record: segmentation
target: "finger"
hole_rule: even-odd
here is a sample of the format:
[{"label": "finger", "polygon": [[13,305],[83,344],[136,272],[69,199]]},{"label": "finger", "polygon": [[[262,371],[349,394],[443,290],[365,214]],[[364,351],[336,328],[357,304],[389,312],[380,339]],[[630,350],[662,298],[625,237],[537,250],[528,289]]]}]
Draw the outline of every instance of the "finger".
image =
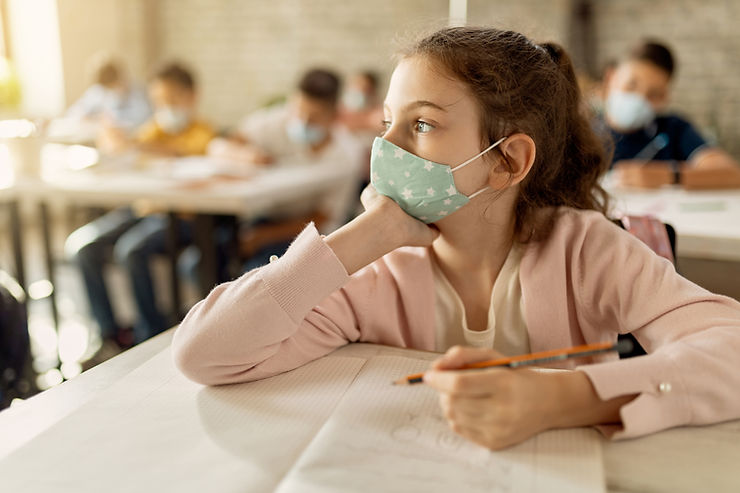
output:
[{"label": "finger", "polygon": [[497,394],[511,370],[502,368],[494,368],[496,369],[453,371],[430,370],[424,373],[423,379],[424,383],[441,392],[457,395],[480,396]]},{"label": "finger", "polygon": [[444,355],[432,363],[432,369],[457,369],[467,364],[483,361],[497,359],[504,356],[500,353],[490,348],[477,348],[461,346],[454,346],[447,351]]},{"label": "finger", "polygon": [[370,207],[369,206],[378,195],[377,192],[372,184],[368,184],[361,193],[360,199],[363,206],[366,210]]}]

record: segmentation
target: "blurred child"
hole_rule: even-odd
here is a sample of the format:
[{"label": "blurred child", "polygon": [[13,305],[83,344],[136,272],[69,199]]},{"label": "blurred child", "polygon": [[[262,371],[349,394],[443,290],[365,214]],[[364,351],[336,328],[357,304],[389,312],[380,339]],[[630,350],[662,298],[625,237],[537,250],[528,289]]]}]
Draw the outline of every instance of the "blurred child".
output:
[{"label": "blurred child", "polygon": [[344,223],[357,201],[356,186],[363,156],[357,142],[342,128],[338,126],[338,102],[340,91],[340,79],[332,72],[321,69],[313,69],[304,74],[286,104],[259,110],[246,117],[229,139],[214,139],[209,148],[209,154],[247,164],[266,166],[277,164],[346,168],[350,177],[346,191],[320,200],[293,201],[283,209],[275,211],[267,218],[261,219],[251,233],[252,255],[257,250],[264,250],[257,258],[268,257],[273,253],[279,253],[306,222],[320,218],[324,219],[323,226],[329,231]]},{"label": "blurred child", "polygon": [[74,119],[88,119],[129,132],[144,123],[151,115],[151,107],[145,92],[130,81],[121,62],[108,56],[98,56],[93,61],[93,84],[83,94],[67,111],[65,116]]},{"label": "blurred child", "polygon": [[371,136],[369,142],[383,130],[383,109],[379,94],[379,76],[370,70],[357,73],[350,78],[342,98],[342,106],[340,112],[340,122],[350,131],[361,136]]},{"label": "blurred child", "polygon": [[[93,315],[99,326],[103,339],[127,345],[131,342],[140,342],[167,328],[169,323],[158,311],[148,262],[153,254],[166,253],[167,216],[156,214],[141,218],[130,208],[121,208],[107,214],[73,232],[67,240],[66,251],[80,266]],[[196,117],[197,92],[194,78],[188,70],[175,63],[164,67],[156,73],[149,86],[150,94],[155,110],[153,118],[141,128],[132,140],[120,135],[115,136],[118,149],[134,148],[157,155],[176,156],[203,154],[214,133],[210,126]],[[115,262],[125,267],[138,312],[132,341],[126,339],[126,330],[119,325],[114,315],[102,272],[112,249]],[[182,243],[190,243],[192,235],[190,224],[185,221],[178,221],[179,237]]]},{"label": "blurred child", "polygon": [[737,167],[737,163],[725,152],[709,144],[689,122],[681,117],[668,112],[671,84],[675,69],[674,57],[665,45],[655,42],[643,42],[631,50],[625,59],[618,63],[606,79],[605,120],[614,143],[613,165],[621,168],[623,181],[627,184],[655,186],[678,181],[680,167],[685,163],[686,167],[707,170]]}]

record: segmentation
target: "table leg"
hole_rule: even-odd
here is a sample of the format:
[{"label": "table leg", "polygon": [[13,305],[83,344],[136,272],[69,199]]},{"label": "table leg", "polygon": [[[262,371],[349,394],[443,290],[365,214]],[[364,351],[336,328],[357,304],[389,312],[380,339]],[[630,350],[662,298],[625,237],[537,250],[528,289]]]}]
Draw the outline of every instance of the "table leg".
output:
[{"label": "table leg", "polygon": [[23,244],[23,230],[21,222],[19,201],[13,200],[7,204],[8,208],[11,232],[11,237],[12,249],[15,267],[15,276],[17,281],[23,290],[26,291],[24,255]]},{"label": "table leg", "polygon": [[218,282],[218,271],[217,250],[215,234],[215,216],[208,214],[198,214],[195,219],[194,238],[195,243],[199,249],[201,254],[199,269],[199,277],[201,292],[205,297]]},{"label": "table leg", "polygon": [[41,202],[39,206],[40,212],[42,235],[45,262],[48,279],[53,288],[50,295],[49,299],[51,306],[53,320],[56,330],[59,331],[59,318],[56,301],[56,295],[58,287],[55,280],[54,264],[52,248],[51,229],[48,206],[45,202]]},{"label": "table leg", "polygon": [[167,249],[170,271],[170,285],[172,304],[172,314],[177,322],[181,319],[181,301],[179,285],[179,279],[177,263],[179,246],[178,219],[176,213],[170,212],[168,216],[167,245]]}]

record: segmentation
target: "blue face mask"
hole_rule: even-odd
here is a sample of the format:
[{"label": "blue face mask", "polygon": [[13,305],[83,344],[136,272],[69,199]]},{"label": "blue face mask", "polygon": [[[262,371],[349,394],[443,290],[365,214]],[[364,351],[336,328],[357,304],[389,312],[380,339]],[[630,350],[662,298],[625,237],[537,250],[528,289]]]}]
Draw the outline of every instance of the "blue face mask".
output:
[{"label": "blue face mask", "polygon": [[299,145],[312,145],[317,144],[325,139],[326,135],[326,129],[322,127],[310,124],[299,119],[290,119],[286,126],[286,131],[290,140]]},{"label": "blue face mask", "polygon": [[450,215],[467,203],[471,199],[489,188],[487,186],[467,197],[458,191],[454,182],[453,173],[461,169],[501,143],[506,137],[500,139],[476,155],[455,167],[426,160],[407,151],[378,136],[373,143],[371,158],[371,181],[377,192],[394,200],[408,214],[428,224]]},{"label": "blue face mask", "polygon": [[653,121],[656,116],[655,112],[649,102],[639,94],[636,93],[614,90],[609,95],[606,102],[606,113],[608,117],[619,130],[626,132],[635,131],[645,127]]}]

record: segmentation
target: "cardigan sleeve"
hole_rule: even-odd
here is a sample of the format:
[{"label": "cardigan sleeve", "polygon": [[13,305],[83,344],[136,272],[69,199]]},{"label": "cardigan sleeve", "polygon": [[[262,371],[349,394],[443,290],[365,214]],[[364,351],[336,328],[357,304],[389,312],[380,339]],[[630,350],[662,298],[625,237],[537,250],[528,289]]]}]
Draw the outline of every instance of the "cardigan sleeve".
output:
[{"label": "cardigan sleeve", "polygon": [[707,424],[740,417],[740,303],[730,298],[713,294],[682,277],[676,272],[672,263],[656,255],[640,241],[595,214],[582,231],[582,242],[572,251],[579,303],[585,331],[614,330],[620,333],[633,333],[649,355],[579,367],[589,378],[600,398],[605,400],[624,395],[637,394],[636,398],[621,408],[622,429],[614,427],[606,431],[616,438],[635,437],[675,426]]},{"label": "cardigan sleeve", "polygon": [[312,223],[295,240],[283,256],[276,261],[247,273],[235,280],[215,287],[208,296],[193,307],[175,332],[172,345],[174,361],[180,370],[192,380],[206,384],[224,384],[259,379],[292,369],[321,356],[350,341],[357,340],[358,332],[351,303],[337,290],[350,279],[342,264],[320,237]]}]

